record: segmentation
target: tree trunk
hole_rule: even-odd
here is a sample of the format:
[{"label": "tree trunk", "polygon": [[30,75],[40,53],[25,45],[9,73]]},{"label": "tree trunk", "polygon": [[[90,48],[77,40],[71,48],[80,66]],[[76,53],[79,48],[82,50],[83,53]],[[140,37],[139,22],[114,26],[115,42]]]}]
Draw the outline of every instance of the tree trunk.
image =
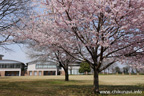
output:
[{"label": "tree trunk", "polygon": [[69,81],[69,78],[68,69],[65,69],[65,81]]},{"label": "tree trunk", "polygon": [[100,94],[99,89],[99,81],[98,70],[94,69],[94,93],[96,94]]}]

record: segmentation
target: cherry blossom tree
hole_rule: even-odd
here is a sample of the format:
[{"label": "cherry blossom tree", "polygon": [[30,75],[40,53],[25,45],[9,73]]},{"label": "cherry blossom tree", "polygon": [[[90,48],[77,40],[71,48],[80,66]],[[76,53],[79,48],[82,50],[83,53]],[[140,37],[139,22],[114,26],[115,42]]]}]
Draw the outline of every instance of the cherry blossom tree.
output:
[{"label": "cherry blossom tree", "polygon": [[[26,31],[21,30],[19,33],[22,35],[21,39],[25,39],[27,38],[35,40],[40,42],[40,46],[51,45],[57,46],[64,51],[70,56],[78,60],[84,60],[89,63],[94,72],[94,92],[99,94],[99,73],[118,61],[128,61],[135,62],[134,64],[128,63],[141,68],[143,67],[142,63],[141,65],[137,62],[143,62],[144,58],[144,19],[144,0],[45,0],[41,2],[41,6],[44,10],[43,14],[34,17],[31,23],[29,21],[29,25]],[[104,60],[109,58],[112,60],[106,64],[102,64]],[[75,53],[80,55],[72,55]]]}]

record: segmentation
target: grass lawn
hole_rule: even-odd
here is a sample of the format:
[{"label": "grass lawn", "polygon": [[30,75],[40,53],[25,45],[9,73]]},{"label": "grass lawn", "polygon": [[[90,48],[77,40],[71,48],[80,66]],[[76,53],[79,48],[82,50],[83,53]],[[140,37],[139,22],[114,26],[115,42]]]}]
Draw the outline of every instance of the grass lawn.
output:
[{"label": "grass lawn", "polygon": [[[70,77],[70,81],[66,82],[64,80],[64,76],[33,76],[15,77],[0,77],[0,96],[95,96],[93,93],[93,85],[92,87],[93,81],[93,76],[91,75],[75,75],[71,76]],[[103,92],[110,92],[112,93],[112,91],[117,93],[122,92],[130,92],[129,94],[102,94],[99,96],[144,96],[144,75],[100,75],[100,91]],[[138,93],[134,93],[134,91],[137,91]],[[141,94],[140,93],[142,91],[143,91]]]}]

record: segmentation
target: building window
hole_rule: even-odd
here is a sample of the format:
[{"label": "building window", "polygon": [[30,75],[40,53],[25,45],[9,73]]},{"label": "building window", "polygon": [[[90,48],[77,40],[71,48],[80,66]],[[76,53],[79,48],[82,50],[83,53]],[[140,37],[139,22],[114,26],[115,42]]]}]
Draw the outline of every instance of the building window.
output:
[{"label": "building window", "polygon": [[6,65],[2,64],[2,68],[6,68]]},{"label": "building window", "polygon": [[37,76],[37,71],[36,72],[35,70],[34,75]]},{"label": "building window", "polygon": [[10,64],[10,68],[14,68],[14,64]]},{"label": "building window", "polygon": [[32,71],[29,71],[29,75],[32,76]]},{"label": "building window", "polygon": [[18,64],[16,64],[16,68],[20,68],[20,65]]},{"label": "building window", "polygon": [[78,70],[77,69],[73,69],[72,72],[72,74],[76,74],[74,75],[79,74],[80,74]]},{"label": "building window", "polygon": [[0,68],[21,68],[21,64],[0,64]]},{"label": "building window", "polygon": [[40,72],[39,70],[39,76],[43,75],[42,74],[41,70]]},{"label": "building window", "polygon": [[46,69],[49,68],[47,69],[56,68],[58,67],[56,65],[44,64],[36,64],[36,68],[39,69]]}]

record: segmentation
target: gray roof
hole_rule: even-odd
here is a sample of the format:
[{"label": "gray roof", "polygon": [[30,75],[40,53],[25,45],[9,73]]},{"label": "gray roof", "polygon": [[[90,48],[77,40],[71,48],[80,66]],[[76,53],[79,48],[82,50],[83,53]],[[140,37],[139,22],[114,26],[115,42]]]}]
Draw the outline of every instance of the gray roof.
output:
[{"label": "gray roof", "polygon": [[57,65],[58,63],[51,61],[43,61],[45,62],[41,61],[32,61],[27,63],[28,64],[44,64],[53,65]]},{"label": "gray roof", "polygon": [[[59,63],[51,61],[32,61],[27,63],[28,64],[44,64],[53,65],[57,65],[58,67]],[[68,65],[70,66],[80,66],[80,62],[73,62]]]},{"label": "gray roof", "polygon": [[5,55],[0,54],[0,57],[3,57]]},{"label": "gray roof", "polygon": [[70,66],[80,66],[80,63],[82,62],[73,62],[68,65]]},{"label": "gray roof", "polygon": [[0,64],[23,64],[25,63],[18,61],[14,60],[10,60],[5,59],[1,60],[0,59]]}]

